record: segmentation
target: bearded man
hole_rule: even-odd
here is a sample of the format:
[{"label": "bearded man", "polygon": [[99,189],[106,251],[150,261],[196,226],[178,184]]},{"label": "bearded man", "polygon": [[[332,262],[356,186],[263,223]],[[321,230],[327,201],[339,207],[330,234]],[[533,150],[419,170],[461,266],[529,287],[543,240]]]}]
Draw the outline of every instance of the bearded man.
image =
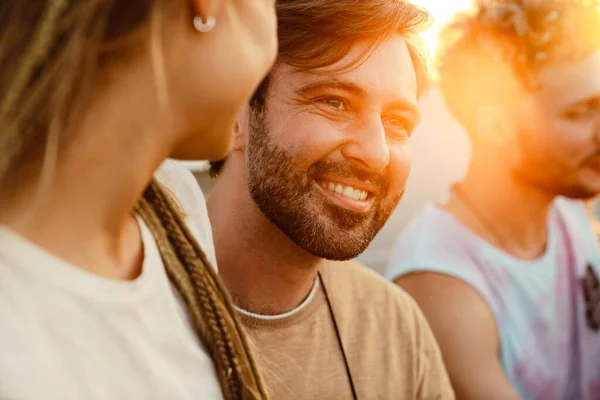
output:
[{"label": "bearded man", "polygon": [[524,399],[597,400],[600,396],[600,259],[595,239],[582,202],[600,194],[600,16],[596,0],[480,0],[470,13],[461,16],[441,32],[440,86],[450,110],[472,139],[472,155],[466,178],[455,186],[446,202],[428,204],[399,237],[389,264],[389,276],[417,300],[437,336],[457,396],[462,399],[511,400]]},{"label": "bearded man", "polygon": [[276,399],[454,399],[434,336],[413,300],[399,288],[351,260],[362,252],[385,223],[402,196],[410,166],[409,138],[419,119],[417,100],[425,84],[424,66],[413,40],[414,30],[428,19],[424,11],[404,1],[372,0],[359,2],[348,0],[278,0],[279,60],[239,119],[233,149],[226,162],[213,165],[218,176],[209,204],[219,271],[231,294],[249,334],[271,396]]}]

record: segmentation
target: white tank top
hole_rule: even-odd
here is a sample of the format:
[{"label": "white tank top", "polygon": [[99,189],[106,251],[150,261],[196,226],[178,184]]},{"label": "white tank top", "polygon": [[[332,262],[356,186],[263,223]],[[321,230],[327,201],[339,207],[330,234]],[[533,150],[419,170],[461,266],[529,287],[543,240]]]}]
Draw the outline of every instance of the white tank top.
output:
[{"label": "white tank top", "polygon": [[[398,239],[389,264],[388,275],[393,279],[410,272],[429,271],[445,274],[459,279],[471,285],[482,297],[492,311],[499,329],[501,360],[504,371],[522,399],[566,400],[600,400],[600,331],[594,329],[589,321],[582,281],[589,273],[600,277],[600,258],[582,203],[559,198],[555,203],[548,222],[549,239],[546,251],[538,260],[526,261],[516,259],[492,246],[468,229],[451,214],[433,205],[429,205],[411,223]],[[596,304],[595,311],[600,317],[600,309]]]}]

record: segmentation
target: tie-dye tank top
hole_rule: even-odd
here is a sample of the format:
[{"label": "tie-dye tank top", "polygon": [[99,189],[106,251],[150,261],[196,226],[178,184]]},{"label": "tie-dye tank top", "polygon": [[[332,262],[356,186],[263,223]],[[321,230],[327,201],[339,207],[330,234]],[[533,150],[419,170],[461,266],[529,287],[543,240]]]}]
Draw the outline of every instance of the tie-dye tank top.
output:
[{"label": "tie-dye tank top", "polygon": [[555,201],[548,223],[548,245],[544,254],[535,261],[525,261],[514,258],[494,247],[473,233],[451,214],[433,205],[428,205],[409,225],[399,238],[393,250],[388,268],[388,277],[394,279],[404,274],[421,271],[437,272],[457,278],[471,285],[482,297],[491,309],[499,329],[501,362],[505,373],[523,400],[600,400],[600,306],[600,291],[597,278],[600,274],[600,257],[582,203],[561,198]]}]

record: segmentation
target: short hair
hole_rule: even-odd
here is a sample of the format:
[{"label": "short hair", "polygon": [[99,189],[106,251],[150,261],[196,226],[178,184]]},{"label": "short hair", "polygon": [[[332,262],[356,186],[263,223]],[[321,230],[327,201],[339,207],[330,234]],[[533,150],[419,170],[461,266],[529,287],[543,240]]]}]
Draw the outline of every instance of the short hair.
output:
[{"label": "short hair", "polygon": [[582,0],[480,0],[470,12],[458,14],[452,22],[442,29],[437,53],[439,86],[448,107],[457,120],[469,131],[474,128],[478,106],[510,106],[510,101],[515,94],[514,90],[531,90],[537,87],[537,74],[543,66],[572,62],[583,58],[600,48],[600,24],[598,2]]},{"label": "short hair", "polygon": [[[407,38],[407,43],[416,72],[419,96],[424,93],[428,85],[428,62],[417,34],[429,25],[430,15],[423,9],[403,0],[278,0],[276,4],[278,24],[279,53],[275,65],[283,63],[304,71],[314,70],[332,66],[346,57],[357,42],[365,41],[370,44],[362,54],[343,67],[348,70],[365,61],[380,44],[395,34],[401,34]],[[259,86],[250,101],[252,112],[263,111],[266,103],[270,80],[268,75]],[[210,172],[214,178],[219,174],[224,164],[224,160],[212,162]]]}]

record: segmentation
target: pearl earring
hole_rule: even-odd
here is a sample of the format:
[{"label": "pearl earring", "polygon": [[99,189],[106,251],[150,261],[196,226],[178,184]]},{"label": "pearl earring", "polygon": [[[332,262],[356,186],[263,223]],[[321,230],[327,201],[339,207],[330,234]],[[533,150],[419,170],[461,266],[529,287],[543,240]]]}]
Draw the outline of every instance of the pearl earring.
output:
[{"label": "pearl earring", "polygon": [[203,21],[202,17],[198,16],[195,16],[193,22],[195,29],[199,32],[203,33],[207,33],[211,31],[215,26],[216,25],[216,21],[215,17],[211,16],[207,18],[206,22]]}]

